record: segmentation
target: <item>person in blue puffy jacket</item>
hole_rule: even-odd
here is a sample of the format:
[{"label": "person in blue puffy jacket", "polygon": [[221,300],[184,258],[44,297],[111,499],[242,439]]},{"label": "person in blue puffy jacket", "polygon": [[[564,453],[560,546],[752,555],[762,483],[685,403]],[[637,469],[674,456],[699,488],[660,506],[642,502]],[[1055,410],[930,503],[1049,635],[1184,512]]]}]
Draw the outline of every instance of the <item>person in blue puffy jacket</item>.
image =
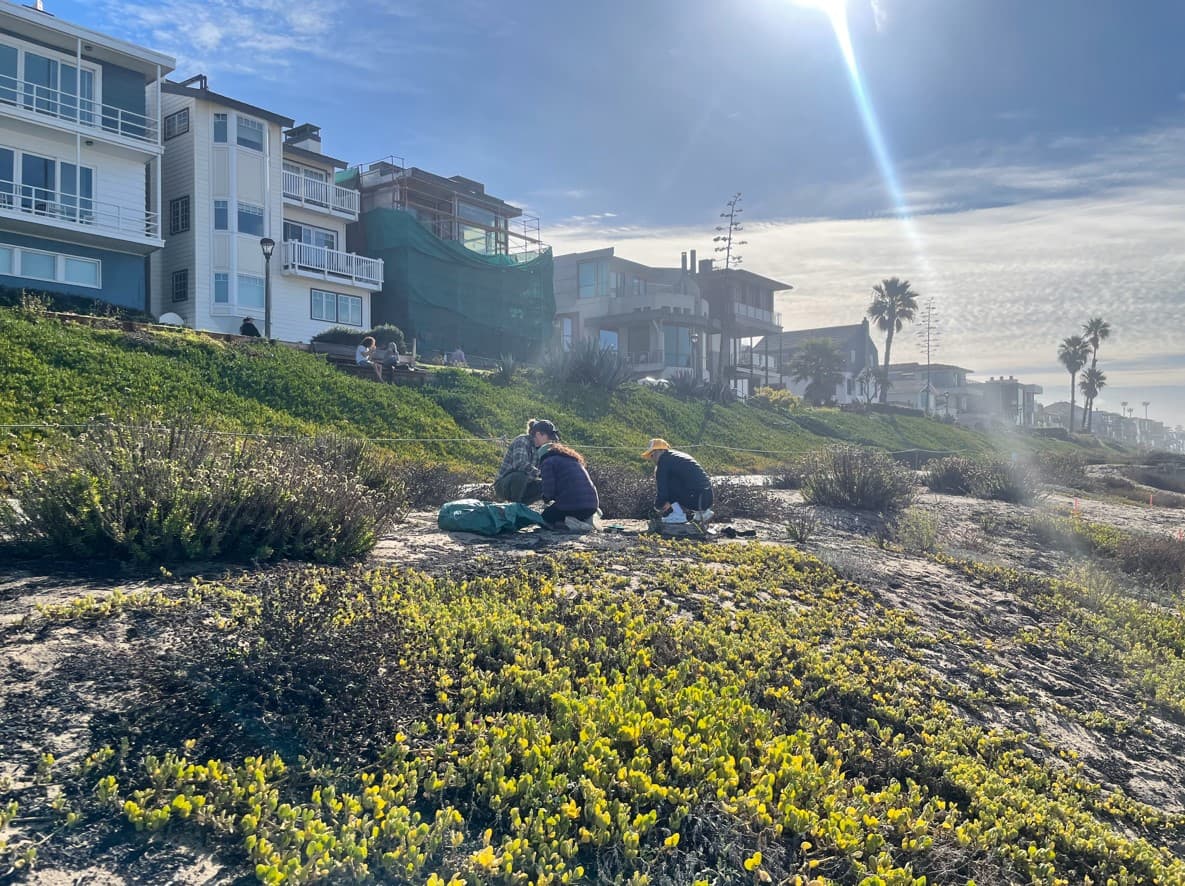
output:
[{"label": "person in blue puffy jacket", "polygon": [[[542,500],[549,503],[542,514],[545,523],[551,528],[563,526],[567,517],[588,523],[599,508],[599,495],[586,469],[583,456],[575,450],[559,442],[558,435],[553,426],[547,440],[536,450],[536,458],[542,479]],[[539,424],[550,425],[550,422],[541,422],[534,427],[539,431]]]}]

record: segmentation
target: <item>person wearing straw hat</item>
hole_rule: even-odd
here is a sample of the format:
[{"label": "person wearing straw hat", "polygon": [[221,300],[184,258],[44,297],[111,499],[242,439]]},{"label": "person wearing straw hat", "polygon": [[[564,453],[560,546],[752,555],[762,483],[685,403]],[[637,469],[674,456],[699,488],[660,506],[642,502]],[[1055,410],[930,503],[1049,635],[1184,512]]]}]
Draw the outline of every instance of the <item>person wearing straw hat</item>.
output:
[{"label": "person wearing straw hat", "polygon": [[711,509],[714,499],[710,478],[696,460],[686,453],[672,449],[667,441],[661,438],[652,438],[642,456],[655,464],[656,495],[655,508],[662,515],[661,519],[664,524],[682,524],[691,520],[697,523],[706,523],[714,515]]}]

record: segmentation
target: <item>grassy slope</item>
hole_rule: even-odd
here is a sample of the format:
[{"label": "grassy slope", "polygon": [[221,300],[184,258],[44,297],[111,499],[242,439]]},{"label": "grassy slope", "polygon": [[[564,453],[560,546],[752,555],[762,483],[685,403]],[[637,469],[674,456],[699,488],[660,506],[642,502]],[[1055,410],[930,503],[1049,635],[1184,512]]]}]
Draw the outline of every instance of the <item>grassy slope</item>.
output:
[{"label": "grassy slope", "polygon": [[[602,458],[631,461],[649,436],[665,436],[678,446],[694,447],[710,468],[723,471],[763,468],[785,460],[780,456],[726,451],[723,447],[796,453],[844,439],[893,450],[918,448],[983,452],[996,448],[987,436],[916,417],[844,414],[834,410],[808,410],[793,416],[772,413],[741,404],[723,406],[681,401],[662,393],[634,387],[613,396],[582,388],[564,390],[527,380],[502,389],[473,374],[451,370],[438,373],[440,384],[422,391],[378,384],[339,373],[314,356],[287,349],[247,343],[230,344],[187,333],[134,333],[31,320],[17,311],[0,310],[0,423],[81,423],[99,415],[156,414],[165,419],[183,415],[229,429],[302,433],[333,431],[377,437],[457,438],[516,434],[531,415],[555,419],[566,439]],[[498,457],[495,444],[477,442],[391,443],[391,447],[412,456],[443,459],[487,474]],[[28,444],[29,434],[15,438]]]}]

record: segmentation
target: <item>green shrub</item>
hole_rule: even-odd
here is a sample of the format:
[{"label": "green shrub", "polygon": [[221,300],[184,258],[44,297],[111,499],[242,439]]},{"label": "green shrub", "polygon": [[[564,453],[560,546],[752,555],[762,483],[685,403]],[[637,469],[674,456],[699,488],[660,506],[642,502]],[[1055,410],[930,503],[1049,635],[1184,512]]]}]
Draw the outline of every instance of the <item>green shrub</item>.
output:
[{"label": "green shrub", "polygon": [[978,498],[1024,504],[1030,504],[1037,496],[1041,486],[1036,471],[1031,467],[1021,462],[986,461],[979,464],[973,475],[971,494]]},{"label": "green shrub", "polygon": [[1157,587],[1173,591],[1179,591],[1185,588],[1185,542],[1172,537],[1139,533],[1123,536],[1116,547],[1115,556],[1119,566],[1124,572],[1142,578]]},{"label": "green shrub", "polygon": [[573,384],[594,387],[610,392],[615,391],[633,378],[626,360],[616,349],[602,347],[595,340],[581,340],[574,343],[570,349],[553,354],[544,361],[545,374],[551,381],[563,384]]},{"label": "green shrub", "polygon": [[953,456],[931,461],[925,476],[926,484],[932,492],[956,495],[969,495],[977,498],[1027,504],[1032,502],[1036,496],[1040,486],[1035,470],[1020,462],[1008,463],[996,460],[981,461],[958,456]]},{"label": "green shrub", "polygon": [[358,345],[366,336],[374,337],[377,347],[386,348],[391,341],[395,342],[400,353],[407,353],[406,340],[403,332],[397,325],[383,324],[364,332],[354,328],[336,326],[323,331],[313,336],[310,341],[328,344],[351,345]]},{"label": "green shrub", "polygon": [[926,484],[932,492],[956,495],[971,495],[974,476],[977,464],[973,459],[959,456],[951,456],[934,460],[929,463],[925,477]]},{"label": "green shrub", "polygon": [[914,495],[914,483],[911,473],[897,463],[885,452],[856,446],[840,445],[813,453],[807,457],[805,479],[803,485],[803,497],[808,503],[891,514],[903,510],[912,502]]},{"label": "green shrub", "polygon": [[760,483],[745,482],[737,479],[724,478],[713,482],[715,501],[712,508],[717,519],[748,519],[766,521],[784,521],[788,507],[774,495],[770,487]]},{"label": "green shrub", "polygon": [[43,290],[34,290],[0,286],[0,307],[17,307],[25,309],[29,313],[42,313],[52,311],[148,323],[155,322],[155,318],[148,312],[138,309],[116,305],[103,300]]},{"label": "green shrub", "polygon": [[654,513],[655,483],[652,470],[643,465],[635,467],[597,461],[588,463],[587,470],[598,492],[602,514],[609,519],[649,519]]},{"label": "green shrub", "polygon": [[513,384],[519,368],[518,360],[511,354],[503,354],[498,358],[491,380],[494,384],[505,387]]},{"label": "green shrub", "polygon": [[91,427],[51,459],[45,471],[20,476],[12,489],[19,508],[0,513],[0,527],[26,548],[53,557],[146,563],[210,559],[236,560],[291,558],[336,562],[368,553],[382,529],[401,518],[406,506],[406,491],[390,468],[389,460],[363,441],[347,438],[321,438],[280,441],[227,436],[196,427],[139,427],[104,424]]},{"label": "green shrub", "polygon": [[405,490],[409,507],[419,510],[437,508],[446,502],[469,496],[465,487],[474,483],[469,476],[444,464],[418,461],[400,461],[392,468],[393,474]]},{"label": "green shrub", "polygon": [[1078,489],[1088,489],[1090,484],[1085,471],[1086,460],[1081,454],[1052,451],[1044,451],[1037,454],[1037,471],[1043,480],[1056,485]]},{"label": "green shrub", "polygon": [[753,406],[774,411],[793,412],[798,411],[802,404],[801,398],[787,390],[777,389],[769,387],[758,387],[747,402]]},{"label": "green shrub", "polygon": [[797,543],[805,543],[812,537],[819,528],[820,522],[817,516],[809,509],[805,507],[793,507],[787,509],[785,516],[785,526],[787,534],[791,540]]},{"label": "green shrub", "polygon": [[933,553],[938,550],[939,528],[939,520],[935,514],[916,507],[911,507],[900,514],[892,528],[894,538],[907,551],[923,553]]}]

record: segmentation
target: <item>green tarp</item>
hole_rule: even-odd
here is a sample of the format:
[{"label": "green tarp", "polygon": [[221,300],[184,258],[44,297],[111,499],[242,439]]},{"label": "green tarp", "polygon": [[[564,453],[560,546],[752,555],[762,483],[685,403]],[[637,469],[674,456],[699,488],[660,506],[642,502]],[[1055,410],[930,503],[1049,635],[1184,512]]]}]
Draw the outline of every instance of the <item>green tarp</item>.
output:
[{"label": "green tarp", "polygon": [[441,530],[472,532],[487,536],[495,536],[501,533],[513,531],[532,525],[543,525],[542,515],[521,503],[492,503],[470,498],[446,503],[439,509],[438,525]]},{"label": "green tarp", "polygon": [[418,342],[418,353],[427,360],[438,352],[449,353],[459,346],[469,355],[495,358],[508,353],[521,360],[535,360],[552,335],[555,310],[552,254],[550,249],[525,262],[510,256],[487,256],[468,249],[459,242],[438,238],[410,213],[401,209],[379,208],[365,212],[351,228],[350,239],[354,251],[384,260],[384,283],[382,291],[372,296],[372,323],[393,323]]}]

